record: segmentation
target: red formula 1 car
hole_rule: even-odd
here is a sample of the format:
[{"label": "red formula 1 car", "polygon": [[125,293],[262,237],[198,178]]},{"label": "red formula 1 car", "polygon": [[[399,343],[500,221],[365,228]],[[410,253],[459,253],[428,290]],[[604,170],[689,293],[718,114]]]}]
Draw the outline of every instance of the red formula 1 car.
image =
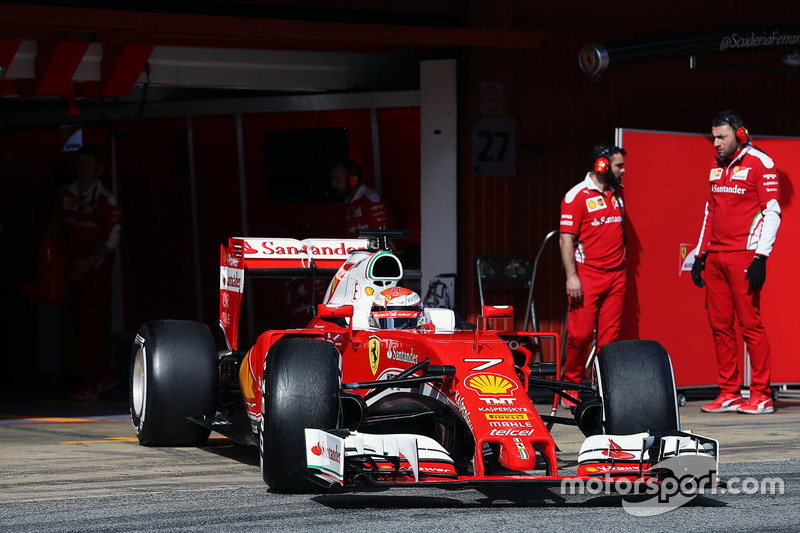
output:
[{"label": "red formula 1 car", "polygon": [[[202,323],[168,320],[143,324],[132,349],[131,410],[134,430],[142,445],[179,446],[203,444],[212,429],[241,443],[259,446],[263,479],[275,491],[289,491],[417,485],[456,487],[484,485],[559,485],[566,477],[559,474],[556,445],[549,430],[553,423],[573,424],[587,436],[578,458],[578,479],[602,479],[611,485],[620,480],[658,482],[665,473],[659,466],[667,457],[698,456],[718,464],[718,444],[714,440],[680,431],[676,392],[669,355],[654,341],[627,341],[604,346],[595,360],[592,385],[559,382],[560,356],[550,363],[541,361],[541,344],[551,341],[557,353],[558,334],[489,329],[494,319],[511,317],[511,307],[484,306],[477,327],[461,323],[451,309],[424,309],[412,329],[382,329],[369,313],[378,295],[396,287],[404,273],[399,259],[385,246],[390,232],[375,231],[355,240],[232,238],[220,253],[220,324],[228,347],[219,353],[209,328]],[[245,280],[259,276],[296,275],[301,272],[318,276],[334,273],[324,300],[305,329],[264,331],[251,348],[239,349],[237,330]],[[539,415],[531,399],[534,388],[555,392],[552,408]],[[565,390],[580,390],[582,398],[562,417],[555,411]],[[391,315],[392,306],[386,306],[383,317]]]}]

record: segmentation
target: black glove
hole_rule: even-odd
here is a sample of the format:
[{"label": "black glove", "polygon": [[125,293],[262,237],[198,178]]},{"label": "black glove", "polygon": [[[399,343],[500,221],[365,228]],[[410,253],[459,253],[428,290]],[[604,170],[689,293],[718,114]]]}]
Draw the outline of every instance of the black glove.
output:
[{"label": "black glove", "polygon": [[756,254],[747,271],[746,277],[749,281],[749,290],[753,292],[760,290],[764,286],[766,275],[766,256]]},{"label": "black glove", "polygon": [[707,253],[705,253],[700,256],[695,258],[694,263],[692,267],[692,279],[694,283],[697,287],[702,288],[705,284],[705,283],[702,277],[702,273],[705,268],[705,264]]}]

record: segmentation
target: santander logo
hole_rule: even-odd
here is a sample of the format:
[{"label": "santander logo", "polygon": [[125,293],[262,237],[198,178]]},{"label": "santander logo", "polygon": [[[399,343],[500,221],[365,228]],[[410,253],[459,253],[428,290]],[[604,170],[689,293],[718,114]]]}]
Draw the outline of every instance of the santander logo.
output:
[{"label": "santander logo", "polygon": [[316,445],[311,448],[312,453],[317,456],[325,457],[337,463],[341,462],[341,452],[336,448],[325,448],[319,440]]},{"label": "santander logo", "polygon": [[257,255],[281,259],[296,258],[305,258],[309,256],[324,256],[328,258],[345,258],[355,250],[367,249],[367,241],[363,239],[307,239],[301,240],[286,238],[277,238],[268,240],[251,238],[243,240],[242,253],[247,256]]}]

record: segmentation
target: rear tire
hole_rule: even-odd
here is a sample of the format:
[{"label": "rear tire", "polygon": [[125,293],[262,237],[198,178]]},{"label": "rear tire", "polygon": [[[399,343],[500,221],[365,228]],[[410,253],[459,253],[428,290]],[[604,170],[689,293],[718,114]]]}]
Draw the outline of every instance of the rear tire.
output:
[{"label": "rear tire", "polygon": [[264,379],[264,388],[262,396],[262,422],[259,440],[262,476],[268,487],[279,492],[314,492],[319,490],[319,486],[303,478],[302,474],[306,467],[305,428],[326,429],[336,428],[339,412],[339,353],[331,343],[315,339],[301,338],[281,339],[271,347],[265,360]]},{"label": "rear tire", "polygon": [[130,389],[130,407],[134,432],[142,445],[153,446],[192,446],[201,444],[207,440],[210,430],[187,420],[191,416],[214,418],[216,412],[218,393],[218,370],[216,346],[209,328],[203,323],[178,320],[164,320],[145,323],[138,332],[132,350]]},{"label": "rear tire", "polygon": [[649,431],[680,430],[676,389],[671,361],[665,349],[658,342],[646,340],[634,340],[612,343],[602,347],[594,362],[595,379],[602,402],[603,412],[603,429],[605,434],[631,434]]}]

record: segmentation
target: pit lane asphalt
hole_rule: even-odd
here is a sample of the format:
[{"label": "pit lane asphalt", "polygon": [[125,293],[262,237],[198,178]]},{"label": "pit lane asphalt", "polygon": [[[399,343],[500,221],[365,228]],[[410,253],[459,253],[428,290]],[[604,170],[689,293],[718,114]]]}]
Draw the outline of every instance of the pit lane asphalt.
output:
[{"label": "pit lane asphalt", "polygon": [[[731,531],[800,530],[800,438],[800,399],[780,399],[774,415],[750,416],[733,413],[703,414],[699,408],[703,401],[691,401],[680,410],[682,428],[720,440],[720,477],[724,480],[781,478],[785,494],[722,494],[698,496],[687,505],[654,517],[631,516],[622,506],[623,496],[601,494],[562,495],[559,490],[492,489],[450,491],[432,488],[404,488],[375,493],[328,495],[285,495],[270,492],[260,478],[257,449],[239,446],[215,433],[203,448],[148,448],[139,446],[133,434],[125,402],[15,402],[3,397],[0,401],[0,531],[240,531],[244,529],[306,531],[484,531],[489,530],[606,531],[675,530]],[[575,427],[557,426],[553,430],[563,474],[573,473],[582,435]],[[549,406],[536,404],[541,413]]]}]

